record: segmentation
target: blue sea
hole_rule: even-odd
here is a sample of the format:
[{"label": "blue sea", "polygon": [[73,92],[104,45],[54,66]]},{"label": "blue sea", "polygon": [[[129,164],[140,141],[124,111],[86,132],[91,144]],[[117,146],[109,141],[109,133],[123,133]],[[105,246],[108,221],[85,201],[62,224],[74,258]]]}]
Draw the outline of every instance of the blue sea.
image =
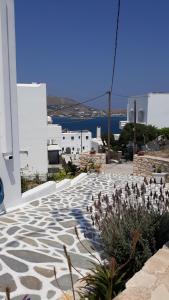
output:
[{"label": "blue sea", "polygon": [[[61,117],[53,117],[53,123],[61,125],[63,129],[66,129],[74,131],[81,130],[88,130],[92,132],[92,136],[95,137],[96,135],[96,128],[97,126],[101,127],[102,134],[107,133],[107,117],[99,117],[91,119],[84,119],[86,120],[80,119],[73,119]],[[111,122],[112,132],[115,133],[120,133],[121,131],[119,128],[119,122],[122,120],[126,120],[126,116],[114,116],[111,118]]]}]

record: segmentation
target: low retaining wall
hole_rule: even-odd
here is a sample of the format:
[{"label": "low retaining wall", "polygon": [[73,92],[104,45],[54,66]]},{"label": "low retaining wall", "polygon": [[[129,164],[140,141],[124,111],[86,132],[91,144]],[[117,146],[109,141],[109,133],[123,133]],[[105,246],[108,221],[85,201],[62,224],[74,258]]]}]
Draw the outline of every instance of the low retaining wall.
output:
[{"label": "low retaining wall", "polygon": [[36,199],[39,198],[46,196],[55,192],[56,190],[56,183],[53,181],[49,181],[47,182],[42,184],[32,189],[27,191],[22,194],[22,199],[23,203],[27,203],[28,202]]},{"label": "low retaining wall", "polygon": [[106,163],[106,154],[104,153],[88,154],[90,153],[83,153],[79,155],[79,159],[80,165],[81,168],[85,168],[88,165],[93,163],[95,165],[101,165]]},{"label": "low retaining wall", "polygon": [[27,191],[22,194],[22,204],[19,205],[11,208],[12,209],[7,210],[7,213],[17,209],[20,207],[25,205],[33,201],[57,192],[59,192],[68,188],[73,185],[77,184],[83,180],[87,175],[87,173],[81,173],[81,174],[77,176],[73,179],[65,179],[57,183],[53,181],[49,181],[38,186],[32,189]]},{"label": "low retaining wall", "polygon": [[[169,159],[165,158],[149,156],[146,155],[142,156],[135,155],[134,157],[133,164],[133,174],[137,176],[140,176],[151,177],[154,167],[156,168],[160,167],[163,173],[164,172],[169,173]],[[166,179],[169,179],[169,175],[168,178]]]},{"label": "low retaining wall", "polygon": [[116,297],[113,299],[115,300],[168,300],[169,298],[169,251],[168,247],[165,246],[161,249],[145,263],[144,267],[138,272],[128,281],[126,285],[126,289],[120,294]]},{"label": "low retaining wall", "polygon": [[72,186],[82,181],[83,179],[87,177],[87,173],[82,173],[80,174],[73,179],[71,181],[71,186]]}]

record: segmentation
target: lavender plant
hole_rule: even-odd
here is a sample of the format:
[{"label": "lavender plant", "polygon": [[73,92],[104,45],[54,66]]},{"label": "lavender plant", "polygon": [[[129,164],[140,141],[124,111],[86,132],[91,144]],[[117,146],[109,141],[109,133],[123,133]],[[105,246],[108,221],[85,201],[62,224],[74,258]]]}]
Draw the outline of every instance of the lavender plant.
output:
[{"label": "lavender plant", "polygon": [[136,230],[141,234],[136,248],[135,255],[131,270],[131,276],[142,267],[146,260],[160,248],[165,243],[169,240],[169,192],[165,184],[157,184],[154,180],[150,179],[149,181],[145,178],[141,184],[135,183],[127,183],[123,186],[114,185],[111,195],[103,195],[99,192],[97,200],[93,198],[93,205],[87,208],[90,213],[93,224],[100,232],[104,248],[104,252],[107,258],[115,257],[118,264],[123,264],[129,256],[131,252],[131,243],[133,232]]}]

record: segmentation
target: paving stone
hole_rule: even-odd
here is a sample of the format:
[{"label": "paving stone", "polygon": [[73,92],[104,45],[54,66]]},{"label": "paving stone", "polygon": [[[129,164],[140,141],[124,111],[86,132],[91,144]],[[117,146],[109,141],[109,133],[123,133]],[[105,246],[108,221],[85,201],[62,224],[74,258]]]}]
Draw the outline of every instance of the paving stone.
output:
[{"label": "paving stone", "polygon": [[15,238],[29,245],[36,247],[38,247],[38,242],[37,244],[36,240],[23,236],[15,236]]},{"label": "paving stone", "polygon": [[26,230],[38,232],[44,232],[44,229],[42,229],[38,227],[27,225],[23,225],[22,227],[26,229]]},{"label": "paving stone", "polygon": [[86,250],[79,241],[77,244],[77,247],[81,253],[88,253],[87,249],[89,250],[90,252],[94,252],[95,250],[90,247],[94,247],[91,242],[90,242],[87,240],[81,240],[81,241],[86,248],[87,246],[87,248]]},{"label": "paving stone", "polygon": [[56,292],[52,290],[49,290],[47,294],[47,299],[50,299],[56,295]]},{"label": "paving stone", "polygon": [[46,245],[50,246],[51,247],[58,248],[62,249],[63,248],[62,244],[59,243],[59,242],[48,239],[40,239],[42,238],[38,239],[39,241],[40,242],[45,244]]},{"label": "paving stone", "polygon": [[5,247],[14,247],[15,248],[19,246],[21,244],[19,242],[14,240],[15,241],[11,241],[6,244]]},{"label": "paving stone", "polygon": [[6,242],[7,240],[7,238],[1,238],[0,240],[0,244],[2,244]]},{"label": "paving stone", "polygon": [[38,237],[36,238],[41,237],[46,237],[47,235],[47,233],[42,233],[36,232],[26,233],[28,232],[24,233],[27,237],[33,237],[31,238],[36,237],[34,238]]},{"label": "paving stone", "polygon": [[12,224],[16,222],[16,221],[7,217],[1,217],[1,222],[8,223],[6,224],[11,223]]},{"label": "paving stone", "polygon": [[35,252],[27,250],[8,250],[7,252],[12,255],[14,256],[22,259],[29,262],[42,263],[62,262],[61,261],[60,259],[45,255],[38,252]]},{"label": "paving stone", "polygon": [[[64,275],[58,278],[57,279],[58,282],[60,287],[62,288],[60,289],[67,290],[71,289],[71,279],[69,273],[68,275]],[[73,284],[74,283],[80,278],[76,275],[74,273],[72,276],[73,280]],[[58,287],[58,285],[56,281],[57,280],[54,280],[50,283],[56,287]]]},{"label": "paving stone", "polygon": [[14,235],[19,229],[20,231],[20,227],[16,226],[14,226],[10,228],[7,230],[8,235]]},{"label": "paving stone", "polygon": [[31,202],[31,205],[35,207],[39,206],[39,200],[38,200]]},{"label": "paving stone", "polygon": [[0,290],[1,292],[5,292],[6,287],[10,288],[11,293],[12,292],[16,290],[17,289],[16,284],[13,277],[10,274],[6,273],[2,275],[0,275]]},{"label": "paving stone", "polygon": [[47,226],[48,227],[52,228],[52,230],[54,230],[58,232],[59,230],[59,232],[64,229],[60,228],[62,227],[56,226],[51,226],[53,227]]},{"label": "paving stone", "polygon": [[66,228],[70,228],[76,226],[77,224],[78,223],[74,220],[69,221],[61,222],[61,225]]},{"label": "paving stone", "polygon": [[[29,298],[32,300],[42,300],[40,296],[37,295],[29,294]],[[22,294],[22,295],[11,298],[11,300],[20,300],[24,299],[25,295],[26,294]]]},{"label": "paving stone", "polygon": [[36,272],[44,276],[45,277],[49,278],[54,277],[54,270],[52,269],[53,270],[40,267],[36,267],[36,265],[34,268]]},{"label": "paving stone", "polygon": [[21,279],[20,280],[22,284],[22,285],[29,289],[36,290],[41,290],[42,286],[42,282],[37,278],[33,276],[23,276],[19,278]]},{"label": "paving stone", "polygon": [[64,244],[69,245],[73,245],[74,243],[74,239],[71,235],[65,234],[63,235],[59,235],[57,236]]},{"label": "paving stone", "polygon": [[20,273],[28,271],[28,266],[25,264],[19,261],[8,256],[2,255],[0,255],[0,260],[1,258],[3,262],[12,270],[16,272]]},{"label": "paving stone", "polygon": [[88,257],[83,256],[78,254],[70,253],[69,253],[73,266],[84,269],[87,269],[91,268],[92,264],[92,261],[94,264],[94,260],[93,260]]}]

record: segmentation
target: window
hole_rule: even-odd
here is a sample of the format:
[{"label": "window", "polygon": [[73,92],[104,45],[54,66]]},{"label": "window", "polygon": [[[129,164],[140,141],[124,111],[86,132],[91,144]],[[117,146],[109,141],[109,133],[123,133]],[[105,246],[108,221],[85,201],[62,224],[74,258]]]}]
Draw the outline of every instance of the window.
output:
[{"label": "window", "polygon": [[144,111],[143,110],[139,110],[138,115],[138,122],[140,122],[140,123],[144,122]]},{"label": "window", "polygon": [[74,147],[72,149],[74,152]]},{"label": "window", "polygon": [[83,150],[85,150],[85,147],[83,145]]},{"label": "window", "polygon": [[78,138],[80,139],[82,137],[79,136]]},{"label": "window", "polygon": [[88,138],[90,137],[86,136],[86,140],[90,139]]},{"label": "window", "polygon": [[74,136],[71,136],[71,140],[74,140]]},{"label": "window", "polygon": [[63,135],[63,140],[65,140],[65,137]]},{"label": "window", "polygon": [[64,147],[63,146],[62,151],[64,151]]}]

